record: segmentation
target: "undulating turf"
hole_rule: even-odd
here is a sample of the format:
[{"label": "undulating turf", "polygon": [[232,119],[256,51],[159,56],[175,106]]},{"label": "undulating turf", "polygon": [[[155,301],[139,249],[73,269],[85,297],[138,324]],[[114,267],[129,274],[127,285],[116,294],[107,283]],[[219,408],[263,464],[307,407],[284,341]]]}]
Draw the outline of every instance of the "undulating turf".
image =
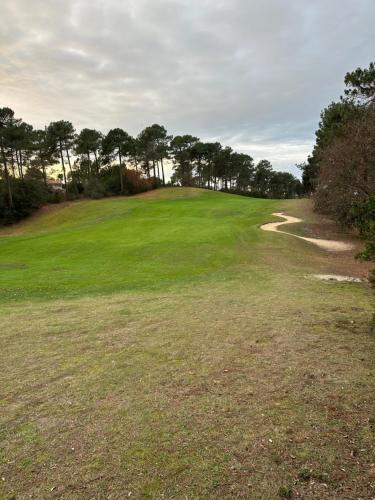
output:
[{"label": "undulating turf", "polygon": [[77,202],[41,217],[34,217],[24,225],[22,234],[0,238],[0,300],[41,299],[99,294],[136,289],[160,289],[167,285],[192,281],[217,279],[219,275],[228,276],[239,266],[251,264],[254,254],[254,246],[261,237],[256,225],[267,217],[276,205],[274,201],[262,200],[249,200],[243,197],[227,195],[224,199],[222,193],[206,192],[195,189],[180,190],[176,188],[157,191],[148,195],[125,199],[115,198],[106,200]]},{"label": "undulating turf", "polygon": [[263,232],[256,226],[272,217],[270,212],[283,210],[306,219],[311,214],[308,201],[264,201],[196,190],[166,189],[138,198],[81,202],[35,217],[9,231],[0,242],[2,301],[0,308],[0,498],[123,499],[273,499],[277,498],[332,499],[372,498],[374,494],[374,336],[367,328],[373,305],[371,289],[365,284],[335,284],[316,281],[311,275],[318,272],[342,272],[350,265],[350,274],[363,272],[351,255],[330,254],[287,235]]}]

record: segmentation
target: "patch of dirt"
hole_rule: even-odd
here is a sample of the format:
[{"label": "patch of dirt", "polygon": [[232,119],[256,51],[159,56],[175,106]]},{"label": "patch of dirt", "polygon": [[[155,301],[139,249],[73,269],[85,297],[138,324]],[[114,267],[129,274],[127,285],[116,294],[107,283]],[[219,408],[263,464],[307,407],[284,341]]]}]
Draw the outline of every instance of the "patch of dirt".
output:
[{"label": "patch of dirt", "polygon": [[302,219],[290,216],[285,215],[282,213],[273,213],[272,215],[286,219],[283,221],[275,222],[263,224],[260,228],[267,231],[280,232],[301,239],[314,244],[321,248],[326,250],[335,252],[348,251],[352,250],[355,247],[350,243],[341,241],[333,240],[329,240],[305,237],[279,230],[278,227],[282,225],[287,224],[303,222]]},{"label": "patch of dirt", "polygon": [[314,274],[313,277],[323,281],[338,282],[356,283],[360,283],[364,281],[361,278],[342,275],[328,274]]}]

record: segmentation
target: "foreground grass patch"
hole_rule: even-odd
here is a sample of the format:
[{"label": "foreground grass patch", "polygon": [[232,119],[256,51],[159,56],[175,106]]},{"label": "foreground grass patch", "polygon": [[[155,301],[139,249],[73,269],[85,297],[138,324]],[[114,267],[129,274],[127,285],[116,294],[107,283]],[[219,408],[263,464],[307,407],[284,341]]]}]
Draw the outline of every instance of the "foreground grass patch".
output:
[{"label": "foreground grass patch", "polygon": [[324,284],[306,281],[297,283],[284,277],[274,280],[272,290],[260,290],[255,284],[238,282],[220,283],[213,291],[209,286],[185,287],[179,293],[116,295],[110,298],[93,298],[6,307],[1,312],[3,329],[2,342],[1,410],[3,491],[9,495],[30,492],[37,498],[47,498],[51,491],[60,498],[120,498],[123,492],[137,498],[223,498],[236,497],[275,498],[279,488],[293,487],[307,498],[352,498],[370,493],[373,451],[370,439],[373,432],[370,417],[373,411],[374,365],[373,338],[365,331],[371,305],[366,290],[357,285],[331,287],[326,295]]}]

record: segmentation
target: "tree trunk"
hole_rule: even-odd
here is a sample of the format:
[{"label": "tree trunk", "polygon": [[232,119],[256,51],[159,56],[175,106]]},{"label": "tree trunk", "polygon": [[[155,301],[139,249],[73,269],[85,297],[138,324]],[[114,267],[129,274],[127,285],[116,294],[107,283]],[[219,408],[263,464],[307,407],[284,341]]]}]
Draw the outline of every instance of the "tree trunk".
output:
[{"label": "tree trunk", "polygon": [[165,187],[165,180],[164,169],[163,162],[163,158],[161,158],[161,164],[162,176],[163,184]]},{"label": "tree trunk", "polygon": [[124,191],[123,173],[122,171],[122,159],[120,147],[118,151],[119,159],[119,167],[120,183],[120,187],[121,195]]},{"label": "tree trunk", "polygon": [[159,166],[159,162],[158,161],[156,162],[157,168],[157,172],[159,180],[160,178],[160,173]]},{"label": "tree trunk", "polygon": [[59,141],[59,145],[60,155],[63,171],[63,175],[65,187],[65,197],[67,200],[68,196],[68,189],[66,175],[65,165],[63,155],[63,151],[61,141]]},{"label": "tree trunk", "polygon": [[97,153],[95,149],[94,151],[95,160],[96,168],[96,172],[98,176],[99,173],[99,166],[98,162]]},{"label": "tree trunk", "polygon": [[87,151],[88,167],[88,174],[90,180],[91,177],[91,164],[90,153],[88,149]]},{"label": "tree trunk", "polygon": [[40,149],[39,152],[40,158],[42,171],[43,177],[44,185],[47,186],[46,169],[45,164],[44,166],[44,161],[42,157],[42,152]]},{"label": "tree trunk", "polygon": [[11,151],[11,163],[12,175],[14,179],[15,177],[15,169],[14,156],[14,152],[12,148]]},{"label": "tree trunk", "polygon": [[74,175],[73,174],[69,152],[69,150],[70,149],[66,148],[67,159],[68,161],[69,169],[71,176],[72,183],[74,187],[74,189],[77,195],[79,194],[77,183],[77,181]]},{"label": "tree trunk", "polygon": [[44,185],[47,186],[47,180],[46,169],[45,165],[42,165],[42,169],[43,177]]},{"label": "tree trunk", "polygon": [[69,152],[70,151],[66,148],[67,159],[68,161],[69,169],[71,174],[72,180],[73,182],[73,174],[71,164]]},{"label": "tree trunk", "polygon": [[154,159],[152,160],[153,170],[154,178],[156,178],[156,176],[155,163]]},{"label": "tree trunk", "polygon": [[20,177],[20,178],[23,183],[24,178],[23,173],[22,154],[21,150],[19,150],[19,161]]},{"label": "tree trunk", "polygon": [[201,184],[202,175],[201,174],[201,157],[199,154],[198,159],[198,186],[201,187],[202,187]]},{"label": "tree trunk", "polygon": [[21,174],[19,160],[18,154],[18,150],[16,149],[15,151],[16,159],[18,173],[20,180],[21,178]]},{"label": "tree trunk", "polygon": [[2,145],[1,149],[3,160],[4,170],[8,193],[8,200],[9,208],[12,209],[13,207],[13,199],[11,185],[9,173],[7,163],[5,152]]}]

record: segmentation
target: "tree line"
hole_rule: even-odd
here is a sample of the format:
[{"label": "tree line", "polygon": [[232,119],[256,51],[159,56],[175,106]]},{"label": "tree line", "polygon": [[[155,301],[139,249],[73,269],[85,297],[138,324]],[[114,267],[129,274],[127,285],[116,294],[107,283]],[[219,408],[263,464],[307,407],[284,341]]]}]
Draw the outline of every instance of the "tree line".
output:
[{"label": "tree line", "polygon": [[230,147],[224,147],[218,142],[202,142],[196,137],[188,135],[174,137],[170,143],[170,150],[174,171],[170,183],[185,186],[193,186],[250,195],[255,197],[272,198],[292,198],[298,196],[302,193],[302,186],[299,180],[290,173],[274,171],[271,163],[267,160],[261,160],[255,165],[253,158],[249,155],[236,152]]},{"label": "tree line", "polygon": [[[0,222],[10,222],[25,215],[39,204],[84,196],[97,198],[112,195],[128,195],[166,185],[165,162],[171,163],[173,172],[168,184],[179,186],[194,186],[208,189],[229,191],[258,197],[289,198],[299,196],[302,192],[302,184],[291,173],[274,171],[269,161],[261,159],[256,166],[251,156],[233,151],[231,147],[224,147],[218,142],[203,142],[191,135],[170,136],[164,126],[156,124],[147,127],[134,138],[121,128],[111,129],[106,135],[95,129],[84,128],[78,134],[70,121],[63,120],[52,122],[43,129],[36,129],[16,116],[12,108],[2,107],[0,114]],[[61,169],[61,178],[63,189],[63,196],[49,189],[48,168],[60,163]]]},{"label": "tree line", "polygon": [[[319,126],[316,132],[316,142],[312,153],[305,163],[301,165],[304,190],[312,194],[316,210],[331,217],[341,225],[356,228],[366,244],[365,250],[357,257],[375,262],[375,63],[371,62],[367,68],[359,68],[346,74],[344,94],[338,102],[333,102],[322,111]],[[375,271],[372,275],[372,280],[375,286]]]},{"label": "tree line", "polygon": [[372,61],[367,69],[358,68],[354,71],[346,73],[344,96],[337,102],[333,102],[322,111],[319,126],[316,132],[316,142],[312,153],[305,163],[301,165],[304,190],[314,194],[315,205],[316,209],[330,215],[342,224],[351,224],[353,220],[353,205],[375,194],[374,158],[375,152],[374,142],[375,138],[375,65]]}]

